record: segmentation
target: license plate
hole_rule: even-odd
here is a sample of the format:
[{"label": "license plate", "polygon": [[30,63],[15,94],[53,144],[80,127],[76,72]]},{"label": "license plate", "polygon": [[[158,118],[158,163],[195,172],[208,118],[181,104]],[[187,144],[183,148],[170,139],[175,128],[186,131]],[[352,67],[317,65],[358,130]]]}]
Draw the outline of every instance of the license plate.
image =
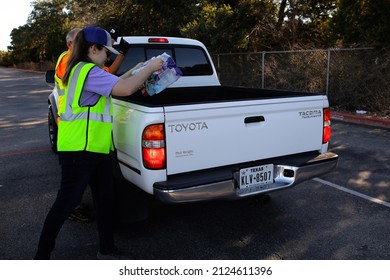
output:
[{"label": "license plate", "polygon": [[252,192],[268,188],[265,186],[273,183],[273,164],[267,164],[269,165],[264,165],[246,168],[240,170],[239,183],[239,188],[240,192]]}]

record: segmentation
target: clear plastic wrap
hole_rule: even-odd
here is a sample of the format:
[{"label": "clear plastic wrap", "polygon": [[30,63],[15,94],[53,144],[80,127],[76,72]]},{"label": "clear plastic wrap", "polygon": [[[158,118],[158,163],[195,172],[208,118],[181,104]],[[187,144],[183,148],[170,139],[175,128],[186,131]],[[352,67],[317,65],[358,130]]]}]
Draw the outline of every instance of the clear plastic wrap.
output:
[{"label": "clear plastic wrap", "polygon": [[[147,95],[151,96],[159,93],[170,85],[175,82],[183,75],[180,69],[176,65],[174,61],[171,56],[164,52],[164,53],[156,57],[163,59],[164,62],[161,70],[154,72],[146,81],[142,90],[143,95],[147,96]],[[148,64],[150,59],[143,64],[143,66],[133,71],[132,74],[135,75],[140,71]]]}]

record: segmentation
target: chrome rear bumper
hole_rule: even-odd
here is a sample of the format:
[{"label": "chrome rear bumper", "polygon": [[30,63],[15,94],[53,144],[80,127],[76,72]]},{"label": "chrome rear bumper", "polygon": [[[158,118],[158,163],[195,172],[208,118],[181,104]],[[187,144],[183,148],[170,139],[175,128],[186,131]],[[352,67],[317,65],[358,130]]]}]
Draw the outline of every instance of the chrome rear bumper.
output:
[{"label": "chrome rear bumper", "polygon": [[[242,198],[292,187],[304,181],[327,173],[336,168],[338,161],[338,155],[331,152],[328,152],[317,156],[306,161],[298,166],[283,164],[274,164],[274,183],[263,186],[254,192],[246,193],[238,190],[237,185],[237,180],[238,172],[234,172],[233,177],[228,180],[223,180],[216,182],[196,185],[188,187],[182,187],[178,184],[171,188],[170,181],[162,182],[165,188],[160,188],[161,184],[155,184],[154,189],[154,194],[155,198],[165,203],[173,204],[213,200],[234,200]],[[189,174],[187,180],[193,180]],[[181,178],[181,181],[186,181],[185,178]]]}]

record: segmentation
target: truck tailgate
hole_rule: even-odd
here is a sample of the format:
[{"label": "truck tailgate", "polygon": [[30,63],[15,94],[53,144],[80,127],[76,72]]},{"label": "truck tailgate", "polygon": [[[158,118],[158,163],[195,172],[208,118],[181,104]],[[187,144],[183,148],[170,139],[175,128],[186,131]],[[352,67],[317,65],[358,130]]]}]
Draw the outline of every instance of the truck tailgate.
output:
[{"label": "truck tailgate", "polygon": [[277,98],[242,101],[207,103],[164,107],[165,119],[167,162],[167,171],[168,175],[234,164],[310,151],[320,150],[322,145],[323,115],[323,110],[326,100],[322,95],[304,96],[306,97]]}]

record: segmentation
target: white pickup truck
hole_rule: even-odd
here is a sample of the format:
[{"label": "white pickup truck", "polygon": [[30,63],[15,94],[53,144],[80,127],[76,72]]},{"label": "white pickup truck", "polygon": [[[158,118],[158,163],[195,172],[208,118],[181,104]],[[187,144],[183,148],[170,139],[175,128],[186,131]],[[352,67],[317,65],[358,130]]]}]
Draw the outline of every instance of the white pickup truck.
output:
[{"label": "white pickup truck", "polygon": [[[168,37],[123,37],[131,46],[117,74],[121,74],[138,63],[165,52],[171,56],[184,74],[181,78],[159,94],[151,96],[143,96],[140,91],[126,98],[113,97],[114,109],[113,136],[116,149],[116,156],[123,177],[137,187],[165,203],[184,203],[220,199],[238,199],[287,188],[309,179],[329,172],[337,166],[338,155],[327,151],[331,133],[329,105],[325,94],[231,87],[221,85],[211,58],[205,46],[197,40]],[[55,116],[55,98],[51,95],[49,99],[49,130],[52,144],[55,148],[56,131]]]}]

